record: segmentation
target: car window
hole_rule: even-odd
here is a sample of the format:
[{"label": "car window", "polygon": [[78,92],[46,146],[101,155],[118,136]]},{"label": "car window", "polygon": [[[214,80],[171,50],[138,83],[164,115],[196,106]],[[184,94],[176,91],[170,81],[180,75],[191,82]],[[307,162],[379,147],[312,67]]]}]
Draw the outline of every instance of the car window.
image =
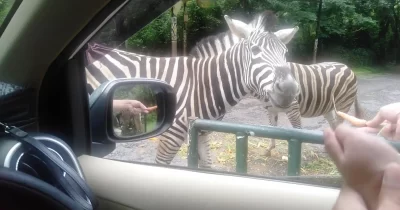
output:
[{"label": "car window", "polygon": [[[276,113],[269,111],[262,96],[249,94],[240,100],[239,84],[234,82],[234,73],[215,75],[211,71],[217,71],[218,65],[210,69],[204,64],[192,83],[210,83],[197,89],[183,82],[191,80],[184,70],[194,65],[178,66],[176,75],[165,67],[167,61],[152,65],[155,71],[165,73],[163,78],[174,84],[183,85],[176,92],[191,106],[203,105],[202,110],[195,112],[196,117],[214,116],[212,120],[232,123],[231,132],[212,132],[208,135],[210,156],[212,161],[211,170],[227,173],[237,173],[279,179],[288,179],[292,181],[337,187],[341,186],[341,177],[336,167],[325,151],[320,133],[324,129],[333,126],[333,119],[341,119],[332,112],[333,102],[337,110],[356,115],[354,106],[360,106],[365,110],[365,119],[376,113],[380,106],[399,101],[398,71],[400,59],[400,1],[363,1],[341,0],[322,1],[321,7],[314,1],[283,0],[278,2],[272,1],[226,1],[222,0],[194,1],[179,1],[171,8],[164,8],[164,12],[136,33],[129,33],[136,24],[135,19],[137,12],[143,12],[143,8],[138,8],[137,1],[131,1],[90,40],[86,52],[86,70],[89,87],[93,87],[113,77],[127,77],[134,74],[134,68],[150,65],[137,59],[136,54],[159,57],[193,56],[202,57],[213,56],[226,43],[235,39],[224,39],[221,34],[229,30],[224,14],[248,24],[259,14],[269,9],[275,11],[279,21],[269,27],[275,32],[284,29],[299,27],[298,31],[286,46],[287,50],[286,57],[290,70],[303,90],[297,100],[300,105],[298,113],[293,111]],[[133,143],[119,143],[114,151],[104,158],[149,163],[161,162],[177,166],[188,167],[188,141],[181,143],[186,134],[185,127],[175,125],[170,133],[164,136]],[[319,130],[319,134],[299,135],[287,140],[276,139],[275,144],[270,137],[253,135],[261,132],[262,128],[249,125],[266,126],[275,124],[279,127],[291,128],[296,127],[312,132]],[[161,138],[169,139],[169,143],[159,154],[177,153],[173,158],[166,159],[161,155],[157,156],[157,148]],[[210,36],[208,44],[193,50],[202,39]],[[222,108],[235,100],[239,102],[230,110]],[[231,89],[228,95],[221,95],[220,88]],[[197,99],[190,98],[196,90],[201,94]],[[212,84],[211,79],[225,77]],[[188,88],[193,91],[183,95]],[[216,125],[212,125],[216,129],[223,129]],[[210,42],[219,38],[220,42]],[[199,136],[198,141],[202,141],[203,137]],[[184,65],[183,61],[176,65]],[[328,94],[336,94],[333,98]]]},{"label": "car window", "polygon": [[11,18],[14,14],[18,5],[23,1],[21,0],[0,0],[0,37]]}]

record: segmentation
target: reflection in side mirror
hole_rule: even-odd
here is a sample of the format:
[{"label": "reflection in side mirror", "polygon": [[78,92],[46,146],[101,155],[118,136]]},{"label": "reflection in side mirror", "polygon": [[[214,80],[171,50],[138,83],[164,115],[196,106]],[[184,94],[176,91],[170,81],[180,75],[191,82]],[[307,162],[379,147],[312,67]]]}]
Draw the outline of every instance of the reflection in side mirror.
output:
[{"label": "reflection in side mirror", "polygon": [[172,124],[174,120],[176,109],[176,96],[172,86],[158,79],[140,78],[121,78],[105,82],[95,89],[89,98],[91,137],[93,142],[103,144],[112,144],[122,142],[139,141],[160,135],[168,129]]},{"label": "reflection in side mirror", "polygon": [[150,85],[143,84],[141,85],[125,85],[116,88],[113,95],[113,118],[114,135],[118,137],[133,137],[142,134],[151,132],[157,129],[157,121],[158,114],[156,93],[156,89]]}]

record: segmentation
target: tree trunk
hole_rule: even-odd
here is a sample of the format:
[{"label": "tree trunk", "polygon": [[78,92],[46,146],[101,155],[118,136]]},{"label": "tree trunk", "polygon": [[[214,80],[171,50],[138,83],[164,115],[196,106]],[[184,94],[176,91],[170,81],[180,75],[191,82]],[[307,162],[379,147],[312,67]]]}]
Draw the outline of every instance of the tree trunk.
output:
[{"label": "tree trunk", "polygon": [[171,9],[171,45],[172,43],[171,48],[172,46],[171,56],[173,57],[177,56],[177,18],[174,14],[172,8]]},{"label": "tree trunk", "polygon": [[320,27],[321,12],[322,8],[322,0],[319,0],[319,3],[317,12],[317,16],[316,31],[316,36],[314,44],[313,62],[313,63],[317,63],[316,62],[318,47],[318,42]]},{"label": "tree trunk", "polygon": [[390,23],[391,22],[387,19],[389,18],[383,18],[379,25],[380,30],[377,38],[376,41],[377,42],[379,43],[377,51],[379,52],[379,54],[377,58],[379,64],[383,65],[385,64],[387,60],[386,53],[387,48],[386,35],[388,31]]},{"label": "tree trunk", "polygon": [[186,7],[186,0],[183,4],[184,16],[183,34],[183,55],[186,56],[187,54],[187,29],[188,17],[188,13]]},{"label": "tree trunk", "polygon": [[393,13],[394,24],[392,28],[393,29],[394,41],[394,51],[393,49],[394,57],[394,64],[397,65],[399,58],[398,54],[399,52],[400,44],[400,40],[399,35],[400,37],[399,28],[399,16],[396,12],[395,3],[397,2],[394,0],[392,0],[392,4],[391,8]]}]

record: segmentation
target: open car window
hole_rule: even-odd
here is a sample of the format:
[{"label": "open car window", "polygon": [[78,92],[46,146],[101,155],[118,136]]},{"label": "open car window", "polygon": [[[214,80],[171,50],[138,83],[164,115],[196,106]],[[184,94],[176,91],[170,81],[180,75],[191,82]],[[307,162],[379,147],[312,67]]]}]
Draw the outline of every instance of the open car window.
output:
[{"label": "open car window", "polygon": [[22,0],[0,0],[0,38],[8,24],[15,13],[18,7],[22,2]]},{"label": "open car window", "polygon": [[[276,26],[269,26],[275,31],[299,27],[298,31],[287,45],[286,59],[294,76],[300,83],[304,91],[298,106],[301,111],[298,115],[282,113],[278,114],[270,114],[263,102],[249,94],[223,115],[220,121],[235,123],[230,132],[218,132],[217,124],[207,124],[208,128],[214,128],[208,136],[212,164],[211,170],[250,176],[309,183],[322,186],[341,187],[342,178],[337,168],[326,152],[321,137],[311,143],[309,135],[301,142],[276,138],[276,143],[268,136],[252,136],[253,126],[242,130],[244,125],[291,127],[301,127],[308,132],[321,131],[334,125],[336,117],[331,110],[321,111],[334,105],[350,115],[355,115],[356,98],[365,112],[365,116],[374,116],[381,106],[399,101],[398,74],[400,59],[400,47],[395,47],[394,43],[400,43],[399,39],[400,27],[394,23],[400,22],[400,2],[385,0],[374,2],[343,0],[325,1],[319,6],[313,1],[282,0],[275,4],[268,1],[218,1],[179,1],[168,9],[155,4],[146,7],[137,0],[131,0],[88,42],[85,54],[87,82],[88,90],[92,91],[97,85],[115,78],[142,76],[158,77],[174,85],[182,96],[178,101],[191,101],[190,97],[197,91],[202,98],[197,98],[206,104],[201,112],[211,115],[222,110],[216,104],[227,99],[219,95],[212,95],[225,87],[229,90],[226,96],[237,99],[236,90],[232,89],[242,84],[226,77],[215,82],[209,82],[223,75],[235,75],[227,72],[220,74],[215,73],[218,69],[209,64],[199,65],[195,59],[188,59],[186,65],[180,66],[183,62],[168,62],[178,56],[208,56],[214,53],[231,39],[222,39],[218,42],[213,40],[230,30],[223,16],[228,15],[234,19],[248,23],[265,10],[273,10],[278,18]],[[165,139],[153,138],[148,141],[118,143],[115,150],[103,158],[153,164],[159,151],[160,159],[167,156],[171,166],[188,167],[189,161],[198,158],[191,155],[189,144],[175,133],[186,132],[186,128],[175,127],[167,136],[175,139],[169,144],[170,148],[157,146]],[[163,10],[162,14],[147,23],[136,19],[144,13],[152,14],[153,9]],[[115,129],[138,130],[133,120],[125,125],[121,124]],[[195,72],[198,65],[203,67],[197,77],[189,78],[190,73],[185,74],[185,68]],[[185,85],[195,81],[204,86],[182,94],[189,89]],[[211,43],[202,42],[196,54],[195,46],[204,39]],[[211,86],[230,81],[224,86]],[[248,81],[255,81],[263,76],[259,76]],[[142,55],[156,57],[143,59]],[[314,9],[320,7],[318,15]],[[149,121],[142,120],[144,126]],[[337,88],[334,92],[329,87]],[[173,154],[172,160],[168,154]],[[245,56],[240,55],[237,60]]]}]

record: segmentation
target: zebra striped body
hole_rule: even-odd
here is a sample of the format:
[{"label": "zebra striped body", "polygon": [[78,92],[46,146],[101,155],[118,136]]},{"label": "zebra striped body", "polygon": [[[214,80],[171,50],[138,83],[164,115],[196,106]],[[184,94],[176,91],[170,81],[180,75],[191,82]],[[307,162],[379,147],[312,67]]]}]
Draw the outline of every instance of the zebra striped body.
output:
[{"label": "zebra striped body", "polygon": [[[94,61],[86,67],[87,80],[89,89],[93,90],[104,82],[117,78],[136,78],[140,77],[160,79],[168,83],[173,87],[177,97],[177,109],[173,125],[159,137],[160,142],[157,150],[156,163],[163,164],[169,164],[187,137],[188,127],[188,118],[198,118],[215,120],[223,117],[227,110],[238,103],[244,96],[251,92],[255,92],[268,104],[274,107],[286,107],[290,105],[299,92],[298,84],[292,77],[286,63],[285,55],[287,51],[285,44],[281,42],[279,38],[272,33],[260,29],[248,31],[240,21],[233,20],[226,17],[227,22],[232,27],[246,35],[243,39],[219,55],[204,58],[184,57],[156,57],[146,56],[100,46],[101,45],[90,46],[86,54],[88,59]],[[211,167],[211,157],[207,137],[204,135],[199,138],[199,162],[201,167]]]},{"label": "zebra striped body", "polygon": [[[278,109],[267,104],[264,105],[269,117],[269,124],[273,126],[277,126],[279,112],[285,112],[290,122],[294,128],[302,129],[301,117],[309,118],[321,116],[325,117],[331,127],[335,128],[339,123],[343,122],[343,119],[337,118],[334,112],[334,102],[337,110],[347,113],[354,102],[357,117],[363,118],[363,114],[357,98],[357,80],[355,74],[347,65],[336,62],[326,62],[309,65],[305,65],[297,63],[288,62],[292,74],[300,86],[301,92],[296,100],[287,109]],[[229,31],[201,39],[189,53],[189,56],[201,58],[205,58],[209,56],[214,56],[224,52],[227,48],[242,40]],[[263,14],[257,14],[253,20],[249,25],[254,26],[263,24]],[[271,142],[265,154],[270,156],[271,150],[275,148],[275,140],[271,138]],[[255,92],[251,92],[251,95],[263,101]]]}]

